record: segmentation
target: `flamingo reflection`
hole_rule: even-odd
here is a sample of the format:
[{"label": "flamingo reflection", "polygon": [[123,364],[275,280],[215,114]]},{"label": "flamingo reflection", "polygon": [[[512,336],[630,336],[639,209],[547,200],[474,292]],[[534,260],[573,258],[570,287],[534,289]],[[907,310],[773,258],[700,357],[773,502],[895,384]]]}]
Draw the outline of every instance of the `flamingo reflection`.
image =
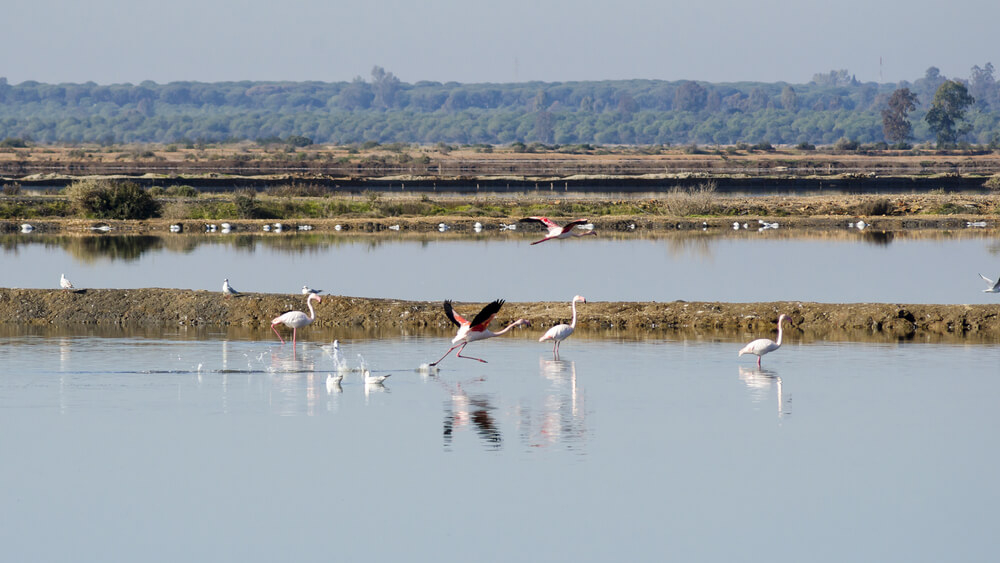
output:
[{"label": "flamingo reflection", "polygon": [[572,447],[582,442],[586,434],[585,424],[586,412],[582,390],[578,385],[575,362],[540,358],[540,370],[542,377],[550,383],[540,404],[537,408],[522,405],[520,418],[521,432],[529,447],[535,448],[546,447],[556,444]]},{"label": "flamingo reflection", "polygon": [[475,428],[477,434],[487,448],[494,450],[500,449],[502,445],[502,434],[491,413],[494,409],[488,396],[484,395],[471,396],[466,392],[461,383],[457,383],[453,388],[442,382],[449,391],[451,399],[446,405],[443,429],[443,438],[446,449],[450,449],[456,432],[463,427],[472,424]]},{"label": "flamingo reflection", "polygon": [[791,414],[791,395],[787,399],[787,403],[783,402],[783,391],[781,378],[775,371],[750,368],[739,366],[739,378],[752,392],[754,396],[754,402],[761,402],[767,399],[770,394],[770,389],[772,385],[776,387],[776,392],[778,415],[779,419],[786,414]]}]

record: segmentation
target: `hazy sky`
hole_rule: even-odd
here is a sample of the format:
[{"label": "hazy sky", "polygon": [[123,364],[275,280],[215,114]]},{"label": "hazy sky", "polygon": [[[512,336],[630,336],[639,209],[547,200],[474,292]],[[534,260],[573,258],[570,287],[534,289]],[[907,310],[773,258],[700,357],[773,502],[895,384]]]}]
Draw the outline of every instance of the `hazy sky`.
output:
[{"label": "hazy sky", "polygon": [[931,65],[950,78],[968,78],[972,65],[1000,64],[1000,44],[995,39],[1000,3],[980,0],[842,0],[834,2],[735,0],[668,2],[649,0],[573,1],[388,0],[246,0],[242,1],[180,0],[153,2],[145,0],[35,0],[11,2],[4,10],[4,47],[0,51],[0,74],[15,84],[23,81],[112,83],[152,81],[304,80],[339,81],[368,77],[377,64],[407,83],[422,80],[469,82],[560,81],[642,78],[672,80],[808,82],[815,73],[845,68],[860,80],[892,82],[920,78]]}]

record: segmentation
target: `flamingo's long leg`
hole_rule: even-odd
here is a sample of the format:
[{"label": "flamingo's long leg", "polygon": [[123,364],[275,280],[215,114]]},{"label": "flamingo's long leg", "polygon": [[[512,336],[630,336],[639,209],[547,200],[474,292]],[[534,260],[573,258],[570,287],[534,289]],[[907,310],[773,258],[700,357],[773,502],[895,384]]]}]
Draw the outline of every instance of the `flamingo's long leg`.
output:
[{"label": "flamingo's long leg", "polygon": [[462,356],[461,353],[467,343],[468,342],[464,343],[463,343],[461,347],[458,351],[456,355],[461,358],[477,360],[483,363],[488,363],[487,361],[480,358],[471,357],[467,356]]},{"label": "flamingo's long leg", "polygon": [[274,332],[278,337],[282,344],[282,345],[286,343],[276,329],[275,325],[272,324],[271,327]]},{"label": "flamingo's long leg", "polygon": [[455,348],[459,347],[459,345],[454,345],[456,346],[451,347],[440,359],[434,362],[429,364],[429,366],[434,366],[436,365],[451,353]]}]

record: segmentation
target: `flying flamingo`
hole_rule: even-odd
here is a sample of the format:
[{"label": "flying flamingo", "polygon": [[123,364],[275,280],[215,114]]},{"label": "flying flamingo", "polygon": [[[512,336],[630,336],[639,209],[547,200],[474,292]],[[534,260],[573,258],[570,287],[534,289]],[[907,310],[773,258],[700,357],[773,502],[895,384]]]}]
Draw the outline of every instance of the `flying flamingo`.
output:
[{"label": "flying flamingo", "polygon": [[763,338],[752,341],[739,351],[739,356],[746,354],[752,354],[758,356],[757,364],[759,369],[761,366],[761,357],[766,354],[776,350],[781,346],[782,340],[782,322],[788,319],[787,315],[781,314],[778,320],[778,337],[776,342],[766,338]]},{"label": "flying flamingo", "polygon": [[592,230],[588,230],[584,232],[574,231],[574,227],[581,226],[588,223],[588,219],[578,219],[567,223],[561,226],[546,217],[534,216],[519,220],[522,222],[537,222],[542,224],[548,229],[548,233],[545,238],[531,243],[532,245],[554,239],[560,239],[572,237],[579,237],[597,234]]},{"label": "flying flamingo", "polygon": [[576,302],[586,303],[586,299],[583,296],[577,295],[572,299],[572,308],[573,316],[570,324],[561,324],[551,327],[539,340],[539,342],[550,340],[554,341],[553,353],[555,358],[558,359],[558,352],[560,343],[571,335],[575,329],[577,317]]},{"label": "flying flamingo", "polygon": [[466,356],[461,356],[461,352],[468,343],[502,335],[514,328],[522,326],[530,326],[530,322],[525,319],[518,319],[499,332],[494,333],[488,329],[490,323],[504,304],[505,300],[499,299],[488,304],[475,316],[471,322],[454,312],[451,300],[444,301],[444,309],[446,315],[452,323],[459,327],[457,334],[452,341],[453,346],[438,360],[428,365],[435,366],[458,347],[457,357],[477,360],[481,362],[488,363],[483,359]]},{"label": "flying flamingo", "polygon": [[289,311],[282,314],[272,320],[271,325],[272,329],[284,345],[285,342],[274,326],[281,324],[293,329],[293,351],[296,344],[296,339],[297,329],[307,326],[315,320],[315,313],[311,301],[314,300],[318,303],[322,301],[319,295],[310,293],[307,298],[307,304],[310,312],[309,316],[300,311]]},{"label": "flying flamingo", "polygon": [[980,277],[987,282],[990,286],[989,288],[981,291],[988,293],[1000,293],[1000,278],[995,282],[980,273]]}]

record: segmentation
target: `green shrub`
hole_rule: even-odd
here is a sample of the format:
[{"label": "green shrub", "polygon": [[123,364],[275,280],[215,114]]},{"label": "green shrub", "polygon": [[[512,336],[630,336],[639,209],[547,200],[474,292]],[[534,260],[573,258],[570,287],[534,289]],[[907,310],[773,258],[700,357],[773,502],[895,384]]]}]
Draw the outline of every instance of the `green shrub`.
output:
[{"label": "green shrub", "polygon": [[199,196],[200,192],[192,186],[188,185],[174,185],[166,188],[166,194],[175,197],[180,197],[195,198]]},{"label": "green shrub", "polygon": [[28,148],[28,143],[24,139],[18,138],[8,137],[0,141],[0,147],[7,148]]},{"label": "green shrub", "polygon": [[76,211],[84,216],[100,219],[141,220],[159,216],[161,210],[160,205],[147,190],[132,182],[122,182],[109,180],[89,179],[75,182],[67,188],[67,193]]},{"label": "green shrub", "polygon": [[11,184],[3,185],[3,194],[7,196],[15,196],[20,195],[21,189],[21,185],[18,183]]},{"label": "green shrub", "polygon": [[992,191],[1000,191],[1000,174],[995,174],[984,182],[983,187],[991,190]]},{"label": "green shrub", "polygon": [[859,144],[857,141],[848,139],[844,137],[839,138],[834,145],[834,149],[840,151],[853,151],[859,149]]},{"label": "green shrub", "polygon": [[244,188],[234,192],[233,202],[236,208],[236,214],[238,218],[245,219],[250,219],[257,218],[261,213],[256,200],[257,192],[251,188]]}]

